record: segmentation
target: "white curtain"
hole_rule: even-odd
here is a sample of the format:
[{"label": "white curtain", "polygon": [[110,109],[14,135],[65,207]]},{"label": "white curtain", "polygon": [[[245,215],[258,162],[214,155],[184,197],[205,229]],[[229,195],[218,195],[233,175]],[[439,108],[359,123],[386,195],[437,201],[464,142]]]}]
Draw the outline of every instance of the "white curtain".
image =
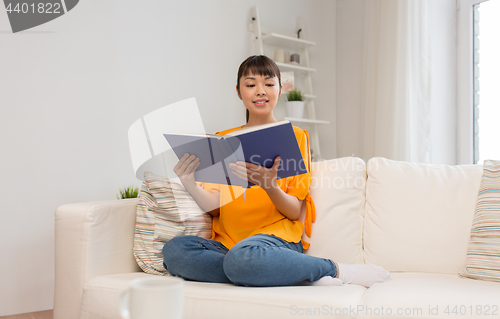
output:
[{"label": "white curtain", "polygon": [[428,163],[430,159],[430,66],[430,48],[428,0],[367,0],[365,10],[365,32],[363,58],[363,143],[363,158],[366,160],[372,157],[379,156],[397,160]]}]

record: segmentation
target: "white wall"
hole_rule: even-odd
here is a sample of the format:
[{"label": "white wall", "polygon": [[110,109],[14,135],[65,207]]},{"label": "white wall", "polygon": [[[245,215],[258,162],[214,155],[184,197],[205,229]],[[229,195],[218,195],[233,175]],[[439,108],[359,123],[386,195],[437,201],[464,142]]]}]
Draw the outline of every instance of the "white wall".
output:
[{"label": "white wall", "polygon": [[337,43],[336,47],[337,57],[337,132],[338,136],[337,151],[337,157],[353,156],[362,157],[363,138],[362,133],[362,74],[364,23],[365,0],[337,0]]},{"label": "white wall", "polygon": [[[442,164],[456,164],[456,37],[456,13],[454,0],[441,0],[437,1],[429,1],[431,50],[431,125],[430,129],[431,149],[431,163]],[[368,0],[337,0],[337,73],[338,157],[349,156],[361,156],[363,143],[361,134],[362,116],[362,79],[364,24],[364,15],[365,5]]]},{"label": "white wall", "polygon": [[[250,18],[250,7],[259,5],[261,21],[268,26],[294,32],[297,16],[303,17],[309,39],[318,43],[310,53],[310,59],[318,70],[313,78],[319,118],[335,122],[335,15],[335,2],[330,0],[284,0],[266,1],[196,0],[141,2],[126,0],[103,1],[85,0],[64,16],[25,32],[12,35],[5,10],[0,12],[0,134],[2,141],[0,168],[2,202],[0,216],[0,250],[2,257],[0,265],[0,316],[52,308],[54,276],[54,212],[57,207],[66,203],[115,199],[119,188],[131,184],[140,185],[134,177],[127,144],[127,129],[136,119],[164,105],[195,96],[200,107],[206,130],[212,132],[243,124],[244,108],[235,93],[236,74],[239,64],[252,53],[247,24]],[[323,158],[335,157],[335,124],[322,128]]]}]

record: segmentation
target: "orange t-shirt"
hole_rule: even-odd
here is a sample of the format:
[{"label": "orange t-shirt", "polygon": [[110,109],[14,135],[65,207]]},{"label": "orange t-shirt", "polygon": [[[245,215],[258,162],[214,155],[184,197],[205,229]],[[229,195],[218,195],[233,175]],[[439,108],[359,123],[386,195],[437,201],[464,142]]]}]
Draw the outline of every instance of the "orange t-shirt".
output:
[{"label": "orange t-shirt", "polygon": [[[278,211],[263,188],[256,185],[246,189],[245,200],[242,187],[208,183],[199,183],[208,192],[220,192],[220,215],[213,218],[212,239],[220,242],[229,249],[242,240],[256,234],[271,234],[290,242],[296,243],[300,241],[304,230],[304,224],[298,219],[292,221]],[[305,220],[307,236],[310,236],[311,224],[315,218],[314,204],[309,194],[309,187],[311,182],[310,167],[310,151],[308,147],[308,132],[297,127],[293,126],[296,137],[305,162],[308,173],[276,180],[278,185],[285,193],[295,196],[300,200],[307,200],[307,210]],[[241,128],[242,126],[215,133],[223,135]],[[303,242],[304,250],[309,247],[309,243]]]}]

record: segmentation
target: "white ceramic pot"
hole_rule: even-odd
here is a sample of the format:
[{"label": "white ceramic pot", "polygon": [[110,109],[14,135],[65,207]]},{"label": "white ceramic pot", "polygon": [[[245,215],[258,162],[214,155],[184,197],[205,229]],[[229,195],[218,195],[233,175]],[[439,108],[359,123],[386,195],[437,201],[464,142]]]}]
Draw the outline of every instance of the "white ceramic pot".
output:
[{"label": "white ceramic pot", "polygon": [[304,102],[302,101],[287,101],[286,104],[287,116],[293,118],[303,118],[304,110]]}]

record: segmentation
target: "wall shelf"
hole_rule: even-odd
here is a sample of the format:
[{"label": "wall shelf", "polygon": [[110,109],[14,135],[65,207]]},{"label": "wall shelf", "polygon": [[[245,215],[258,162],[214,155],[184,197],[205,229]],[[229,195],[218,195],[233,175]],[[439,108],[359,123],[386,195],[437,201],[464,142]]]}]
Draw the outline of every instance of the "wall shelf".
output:
[{"label": "wall shelf", "polygon": [[303,94],[303,97],[307,99],[315,99],[316,97],[315,95],[307,94]]},{"label": "wall shelf", "polygon": [[300,50],[316,45],[316,43],[302,39],[296,38],[289,36],[276,33],[271,33],[262,35],[262,40],[265,44],[293,50]]},{"label": "wall shelf", "polygon": [[317,124],[330,124],[330,122],[328,121],[319,120],[300,118],[294,118],[287,117],[283,118],[292,122],[304,123]]},{"label": "wall shelf", "polygon": [[278,67],[279,67],[281,71],[296,71],[308,73],[312,72],[316,72],[316,70],[315,69],[299,65],[294,64],[286,63],[275,62]]},{"label": "wall shelf", "polygon": [[[294,71],[294,79],[300,79],[300,85],[304,84],[304,88],[299,88],[303,95],[308,118],[302,118],[284,117],[298,127],[305,125],[309,132],[310,142],[310,146],[312,153],[312,160],[321,159],[321,155],[317,125],[329,125],[331,122],[316,119],[315,110],[315,104],[316,94],[314,96],[311,75],[317,70],[311,67],[309,59],[308,49],[317,43],[306,40],[306,30],[300,18],[297,19],[297,26],[295,32],[291,33],[265,27],[261,25],[258,8],[253,6],[251,20],[249,24],[249,31],[253,32],[253,38],[255,42],[255,54],[260,55],[264,55],[264,46],[266,46],[266,50],[284,49],[290,53],[296,53],[300,55],[300,60],[301,64],[294,64],[278,62],[275,61],[281,72]],[[294,85],[297,85],[298,80]],[[286,92],[281,93],[286,95]]]}]

